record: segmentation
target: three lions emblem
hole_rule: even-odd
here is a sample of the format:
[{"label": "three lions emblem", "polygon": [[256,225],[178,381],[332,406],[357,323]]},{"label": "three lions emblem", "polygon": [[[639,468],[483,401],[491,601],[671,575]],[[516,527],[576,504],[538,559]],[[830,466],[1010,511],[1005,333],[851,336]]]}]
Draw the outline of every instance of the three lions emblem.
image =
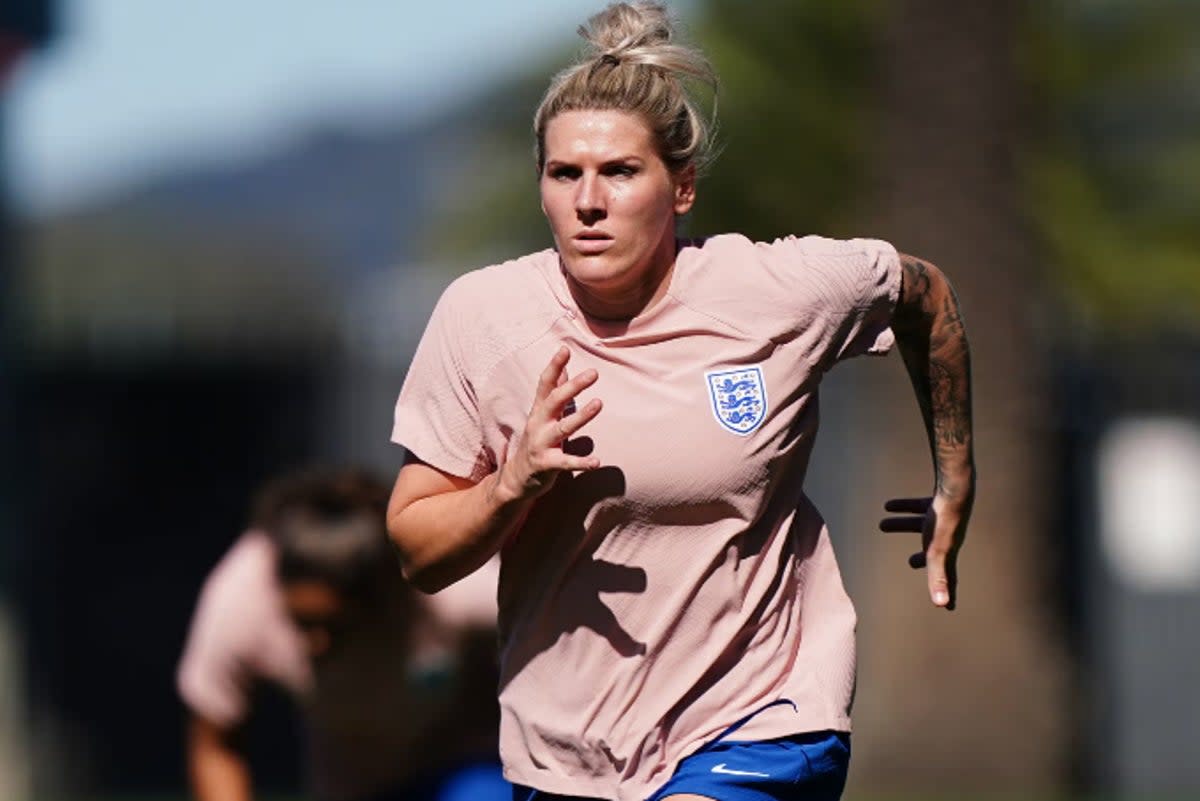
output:
[{"label": "three lions emblem", "polygon": [[748,435],[760,426],[766,414],[768,400],[761,370],[757,365],[733,370],[706,372],[705,377],[709,389],[713,412],[717,420],[724,428],[738,435]]}]

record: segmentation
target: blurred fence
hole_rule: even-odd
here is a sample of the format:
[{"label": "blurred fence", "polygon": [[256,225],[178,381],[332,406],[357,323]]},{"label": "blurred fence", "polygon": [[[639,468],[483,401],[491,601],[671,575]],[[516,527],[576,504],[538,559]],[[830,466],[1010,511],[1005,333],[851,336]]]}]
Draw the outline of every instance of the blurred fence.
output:
[{"label": "blurred fence", "polygon": [[1079,669],[1076,688],[1077,766],[1083,785],[1124,798],[1200,797],[1200,575],[1200,341],[1165,337],[1138,344],[1097,342],[1064,352],[1059,361],[1056,411],[1060,436],[1060,522],[1050,534],[1060,542],[1059,584]]}]

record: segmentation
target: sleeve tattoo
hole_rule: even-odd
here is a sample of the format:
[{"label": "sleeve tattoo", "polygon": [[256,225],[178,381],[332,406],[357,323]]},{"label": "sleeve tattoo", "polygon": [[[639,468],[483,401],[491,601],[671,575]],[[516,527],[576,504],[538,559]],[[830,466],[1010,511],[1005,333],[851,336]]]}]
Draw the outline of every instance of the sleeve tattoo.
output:
[{"label": "sleeve tattoo", "polygon": [[936,267],[920,259],[901,254],[902,282],[901,295],[893,320],[893,328],[924,419],[935,469],[936,491],[957,491],[955,475],[962,466],[973,469],[971,453],[972,428],[970,355],[958,301],[950,284]]}]

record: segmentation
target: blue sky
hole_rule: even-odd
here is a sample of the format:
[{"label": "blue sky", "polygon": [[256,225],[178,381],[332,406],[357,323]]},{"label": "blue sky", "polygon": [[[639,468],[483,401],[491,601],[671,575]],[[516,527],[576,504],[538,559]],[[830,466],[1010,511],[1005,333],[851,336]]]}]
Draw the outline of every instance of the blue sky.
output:
[{"label": "blue sky", "polygon": [[274,149],[312,124],[332,118],[348,124],[373,125],[430,113],[497,75],[513,71],[558,45],[573,46],[575,26],[604,4],[603,0],[456,0],[354,0],[344,3],[309,0],[204,0],[198,3],[163,0],[60,0],[60,33],[52,47],[22,63],[10,88],[9,133],[14,195],[20,210],[35,215],[68,207],[82,199],[174,166],[243,158]]}]

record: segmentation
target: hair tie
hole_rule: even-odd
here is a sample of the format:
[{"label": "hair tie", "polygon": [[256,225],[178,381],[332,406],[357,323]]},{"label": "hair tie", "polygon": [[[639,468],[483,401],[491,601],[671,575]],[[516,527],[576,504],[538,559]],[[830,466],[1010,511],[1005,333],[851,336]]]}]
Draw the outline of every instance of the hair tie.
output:
[{"label": "hair tie", "polygon": [[595,59],[588,70],[589,76],[595,76],[603,67],[617,67],[620,63],[620,57],[611,52],[605,52]]}]

